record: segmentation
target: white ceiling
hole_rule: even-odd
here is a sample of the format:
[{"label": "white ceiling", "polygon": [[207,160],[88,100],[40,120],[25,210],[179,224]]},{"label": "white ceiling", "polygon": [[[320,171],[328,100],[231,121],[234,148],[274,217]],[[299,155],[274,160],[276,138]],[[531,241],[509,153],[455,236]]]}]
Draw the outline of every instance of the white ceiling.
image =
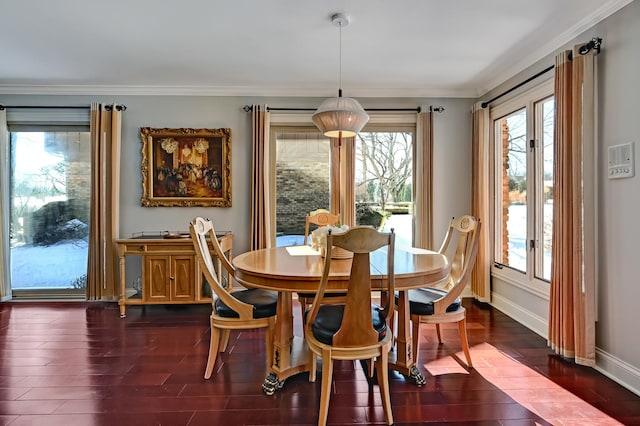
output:
[{"label": "white ceiling", "polygon": [[346,12],[351,18],[351,24],[342,29],[342,87],[346,96],[375,97],[477,97],[558,48],[633,0],[322,0],[187,0],[173,1],[151,0],[3,0],[0,9],[0,93],[82,94],[87,93],[289,96],[334,96],[339,84],[339,28],[331,24],[330,17],[334,12]]}]

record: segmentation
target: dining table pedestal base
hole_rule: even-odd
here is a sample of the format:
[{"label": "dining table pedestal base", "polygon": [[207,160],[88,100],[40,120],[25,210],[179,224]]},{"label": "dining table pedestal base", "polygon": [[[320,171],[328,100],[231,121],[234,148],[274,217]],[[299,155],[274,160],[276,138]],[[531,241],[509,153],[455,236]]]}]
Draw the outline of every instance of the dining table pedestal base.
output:
[{"label": "dining table pedestal base", "polygon": [[416,365],[413,355],[413,344],[411,332],[411,327],[409,311],[409,304],[408,291],[399,291],[397,295],[397,301],[396,332],[394,350],[389,359],[389,368],[401,373],[408,381],[418,386],[423,386],[426,382],[424,377]]},{"label": "dining table pedestal base", "polygon": [[279,292],[276,316],[278,319],[274,335],[273,356],[273,363],[270,368],[270,372],[265,379],[262,386],[263,392],[268,395],[272,395],[278,390],[282,388],[287,378],[300,373],[310,371],[310,365],[309,350],[303,337],[294,335],[293,330],[292,292]]}]

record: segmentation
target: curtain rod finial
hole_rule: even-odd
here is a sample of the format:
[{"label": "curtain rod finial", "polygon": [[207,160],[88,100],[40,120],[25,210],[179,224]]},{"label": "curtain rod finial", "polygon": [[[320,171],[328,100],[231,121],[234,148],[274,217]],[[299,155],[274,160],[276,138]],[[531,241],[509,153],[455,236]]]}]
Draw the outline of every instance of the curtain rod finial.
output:
[{"label": "curtain rod finial", "polygon": [[589,42],[580,47],[578,51],[581,55],[585,55],[586,54],[592,49],[594,49],[598,55],[600,53],[602,41],[602,38],[598,37],[593,37]]}]

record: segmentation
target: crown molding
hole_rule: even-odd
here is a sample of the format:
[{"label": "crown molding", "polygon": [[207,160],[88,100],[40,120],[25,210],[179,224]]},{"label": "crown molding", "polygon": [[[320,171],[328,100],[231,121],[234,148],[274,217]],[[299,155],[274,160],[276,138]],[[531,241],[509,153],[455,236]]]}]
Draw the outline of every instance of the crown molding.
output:
[{"label": "crown molding", "polygon": [[[144,96],[226,96],[297,97],[323,97],[334,96],[335,89],[319,88],[265,87],[237,86],[184,86],[138,85],[134,86],[110,85],[25,85],[0,84],[0,94],[11,95],[121,95]],[[353,88],[348,91],[350,97],[408,98],[431,98],[435,97],[456,98],[477,98],[479,91],[475,88]]]},{"label": "crown molding", "polygon": [[[634,0],[612,0],[604,3],[600,8],[593,10],[593,12],[578,23],[547,43],[532,51],[521,60],[513,65],[504,64],[504,67],[497,67],[505,70],[493,79],[484,87],[479,89],[479,97],[483,96],[487,93],[518,74],[559,49],[580,35],[633,1]],[[603,43],[606,48],[606,40]]]}]

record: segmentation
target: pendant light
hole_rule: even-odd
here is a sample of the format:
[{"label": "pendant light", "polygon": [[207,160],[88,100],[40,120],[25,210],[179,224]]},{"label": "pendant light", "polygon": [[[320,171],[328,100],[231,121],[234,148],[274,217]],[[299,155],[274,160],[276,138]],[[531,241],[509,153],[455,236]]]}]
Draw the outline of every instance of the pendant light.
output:
[{"label": "pendant light", "polygon": [[364,126],[370,118],[356,99],[342,97],[341,80],[342,56],[342,28],[350,23],[350,19],[345,13],[336,13],[331,16],[331,23],[339,27],[340,31],[339,72],[339,82],[338,97],[330,98],[326,100],[321,104],[313,115],[312,119],[316,126],[322,131],[325,136],[334,138],[351,137],[355,136]]}]

